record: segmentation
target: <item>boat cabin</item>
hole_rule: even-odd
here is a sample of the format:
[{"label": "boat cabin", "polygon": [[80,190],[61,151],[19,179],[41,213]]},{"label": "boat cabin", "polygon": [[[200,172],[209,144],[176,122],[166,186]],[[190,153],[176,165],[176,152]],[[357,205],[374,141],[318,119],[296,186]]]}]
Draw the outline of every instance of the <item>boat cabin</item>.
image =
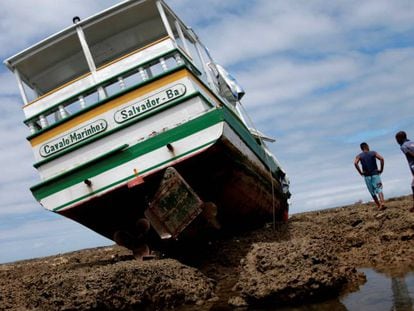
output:
[{"label": "boat cabin", "polygon": [[[132,105],[115,113],[113,120],[95,119],[87,117],[94,111],[103,110],[103,106],[112,100],[119,100],[119,96],[132,90],[148,86],[180,68],[185,68],[187,74],[191,75],[196,89],[210,99],[210,103],[220,105],[224,98],[217,99],[218,80],[211,68],[215,68],[214,63],[206,49],[192,29],[186,26],[162,0],[128,0],[84,20],[77,17],[73,17],[73,25],[6,60],[6,64],[15,74],[24,104],[23,109],[26,118],[24,122],[29,128],[31,134],[28,139],[34,150],[36,161],[35,166],[44,180],[91,159],[91,157],[78,160],[71,155],[70,163],[61,163],[53,169],[49,169],[48,163],[66,151],[94,136],[113,130],[115,126],[157,110],[167,102],[192,93],[185,84],[176,83],[172,88],[148,97],[138,105]],[[68,133],[67,129],[78,127],[80,118],[93,120],[84,127]],[[107,148],[99,153],[109,152],[111,148]],[[93,147],[91,153],[96,154]],[[229,107],[235,107],[229,103]]]}]

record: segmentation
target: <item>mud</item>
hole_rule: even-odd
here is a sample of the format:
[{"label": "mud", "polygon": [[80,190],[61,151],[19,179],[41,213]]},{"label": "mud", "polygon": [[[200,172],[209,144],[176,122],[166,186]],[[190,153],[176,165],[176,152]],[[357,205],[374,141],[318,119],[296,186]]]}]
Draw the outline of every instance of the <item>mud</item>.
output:
[{"label": "mud", "polygon": [[118,246],[86,250],[50,257],[0,265],[0,309],[21,310],[162,310],[166,309],[193,310],[230,309],[238,307],[303,303],[309,301],[322,300],[356,288],[362,283],[364,278],[355,268],[366,267],[397,275],[414,270],[414,214],[408,211],[412,205],[411,196],[387,200],[387,210],[378,212],[372,204],[359,204],[338,208],[294,215],[290,217],[288,224],[268,225],[262,229],[232,237],[222,237],[192,246],[177,246],[174,259],[159,259],[147,261],[135,261],[128,251]]},{"label": "mud", "polygon": [[319,240],[314,240],[306,239],[275,243],[258,243],[253,245],[253,249],[247,254],[246,259],[242,260],[242,268],[239,279],[235,288],[240,292],[240,296],[249,304],[256,305],[274,305],[294,304],[303,301],[311,301],[323,299],[329,296],[334,296],[338,293],[349,283],[358,281],[361,276],[354,267],[341,263],[331,246]]},{"label": "mud", "polygon": [[195,269],[181,264],[177,261],[171,259],[144,261],[137,261],[124,250],[118,246],[72,253],[40,260],[28,261],[10,265],[2,265],[0,271],[1,281],[0,308],[40,310],[129,310],[138,308],[142,310],[149,310],[170,308],[174,306],[188,303],[195,304],[200,300],[206,300],[214,297],[214,282]]}]

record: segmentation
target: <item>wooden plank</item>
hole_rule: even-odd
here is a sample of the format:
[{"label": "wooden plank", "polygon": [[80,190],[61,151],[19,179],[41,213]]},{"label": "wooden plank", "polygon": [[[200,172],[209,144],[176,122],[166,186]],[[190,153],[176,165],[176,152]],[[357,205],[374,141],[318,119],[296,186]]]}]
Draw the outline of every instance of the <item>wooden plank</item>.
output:
[{"label": "wooden plank", "polygon": [[169,167],[165,172],[159,187],[150,205],[145,212],[145,216],[150,220],[152,226],[162,239],[173,238],[177,238],[182,231],[202,212],[202,207],[203,202],[177,171],[173,167]]}]

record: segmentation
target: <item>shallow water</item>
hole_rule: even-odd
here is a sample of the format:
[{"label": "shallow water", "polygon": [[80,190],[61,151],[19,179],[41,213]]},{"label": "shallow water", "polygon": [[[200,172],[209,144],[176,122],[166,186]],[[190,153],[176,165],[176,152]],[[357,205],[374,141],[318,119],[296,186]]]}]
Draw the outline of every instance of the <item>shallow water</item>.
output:
[{"label": "shallow water", "polygon": [[402,277],[392,277],[378,273],[371,269],[359,269],[366,274],[367,282],[361,286],[359,290],[355,292],[347,294],[339,298],[326,301],[322,303],[310,304],[298,307],[290,307],[274,309],[270,308],[262,309],[252,308],[248,310],[263,311],[275,310],[282,311],[359,311],[414,311],[414,272],[409,273]]},{"label": "shallow water", "polygon": [[370,269],[360,269],[366,274],[367,282],[356,292],[348,294],[341,299],[342,304],[346,307],[346,310],[353,310],[376,311],[385,310],[406,311],[410,311],[414,310],[414,273],[409,273],[402,277],[389,277],[383,274],[380,274]]}]

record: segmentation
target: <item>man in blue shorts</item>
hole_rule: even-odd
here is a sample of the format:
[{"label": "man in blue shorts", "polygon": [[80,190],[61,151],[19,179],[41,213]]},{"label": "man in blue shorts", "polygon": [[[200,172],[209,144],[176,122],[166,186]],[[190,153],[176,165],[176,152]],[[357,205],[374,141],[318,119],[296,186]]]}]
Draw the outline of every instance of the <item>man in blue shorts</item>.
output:
[{"label": "man in blue shorts", "polygon": [[414,142],[407,139],[407,134],[403,131],[401,131],[396,134],[396,140],[397,142],[400,146],[401,150],[405,155],[407,159],[411,172],[413,176],[413,180],[411,184],[412,189],[413,193],[413,206],[410,210],[410,212],[414,212]]},{"label": "man in blue shorts", "polygon": [[[355,167],[361,176],[364,176],[365,181],[368,189],[374,200],[379,210],[384,210],[385,208],[384,203],[383,188],[381,180],[380,175],[383,171],[384,165],[384,159],[381,155],[374,151],[370,151],[369,147],[367,143],[363,142],[360,145],[362,152],[355,157],[354,163]],[[377,158],[380,162],[380,168],[378,171]],[[362,169],[359,164],[359,163],[361,163]]]}]

